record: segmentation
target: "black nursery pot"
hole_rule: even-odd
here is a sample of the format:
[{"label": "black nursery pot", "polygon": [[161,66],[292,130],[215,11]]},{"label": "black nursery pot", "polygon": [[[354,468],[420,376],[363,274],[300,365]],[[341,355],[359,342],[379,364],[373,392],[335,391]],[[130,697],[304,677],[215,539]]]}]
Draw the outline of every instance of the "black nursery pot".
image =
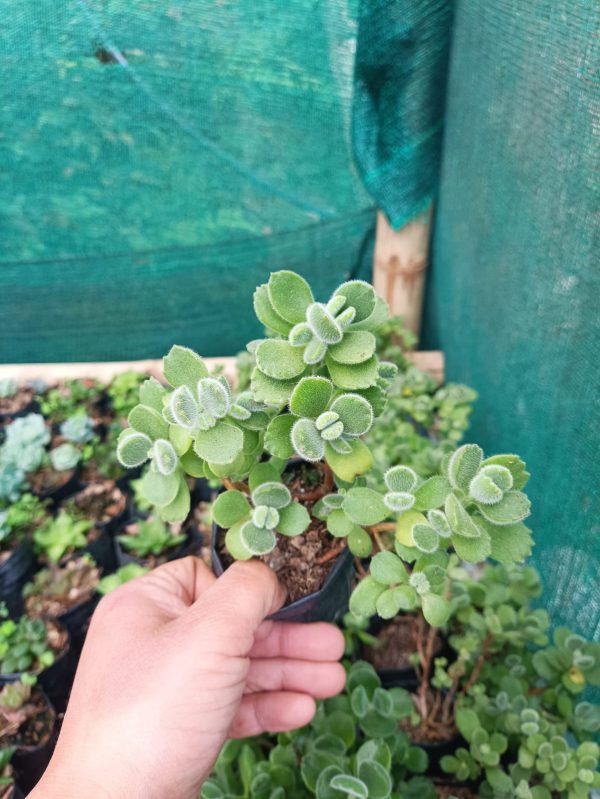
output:
[{"label": "black nursery pot", "polygon": [[[167,560],[168,562],[196,554],[202,546],[203,538],[199,530],[193,525],[186,526],[186,539],[178,546],[168,552]],[[114,538],[118,567],[124,566],[134,562],[144,566],[145,564],[143,559],[134,556],[122,548],[120,543],[117,538]]]},{"label": "black nursery pot", "polygon": [[24,794],[19,785],[15,784],[14,783],[13,790],[13,791],[9,798],[10,799],[24,799]]},{"label": "black nursery pot", "polygon": [[84,551],[90,554],[96,563],[101,569],[103,575],[112,574],[118,567],[118,563],[114,540],[112,535],[106,525],[100,529],[100,535],[86,547]]},{"label": "black nursery pot", "polygon": [[30,746],[18,747],[13,756],[11,762],[18,778],[18,782],[13,791],[12,799],[24,796],[23,791],[27,794],[33,789],[42,776],[48,765],[55,746],[57,737],[56,714],[54,708],[45,693],[41,691],[52,715],[53,721],[52,728],[46,741],[36,747]]},{"label": "black nursery pot", "polygon": [[[270,616],[269,620],[302,623],[321,621],[333,622],[347,610],[354,576],[354,564],[353,557],[347,547],[338,557],[333,567],[327,576],[321,589],[291,603]],[[225,569],[218,550],[220,537],[223,531],[213,522],[211,546],[211,555],[213,570],[217,576],[223,575]]]},{"label": "black nursery pot", "polygon": [[0,427],[6,426],[15,419],[17,418],[26,416],[31,413],[37,413],[39,410],[39,405],[36,399],[31,399],[24,407],[17,411],[13,412],[4,412],[0,413]]},{"label": "black nursery pot", "polygon": [[449,776],[443,772],[440,765],[440,761],[444,756],[454,754],[457,748],[465,745],[465,741],[460,734],[456,734],[447,741],[442,741],[433,743],[421,742],[414,742],[414,745],[418,746],[425,750],[429,759],[429,764],[428,773],[433,776],[446,777]]},{"label": "black nursery pot", "polygon": [[32,493],[40,499],[49,501],[52,507],[57,507],[60,503],[74,495],[80,489],[81,485],[79,475],[79,469],[77,466],[72,472],[68,480],[61,486],[42,492],[33,491]]},{"label": "black nursery pot", "polygon": [[204,478],[197,478],[195,481],[194,487],[191,493],[191,503],[192,507],[201,502],[210,502],[215,498],[216,490],[211,487],[208,481]]},{"label": "black nursery pot", "polygon": [[35,557],[30,542],[24,539],[17,546],[9,557],[0,566],[0,600],[5,602],[11,616],[15,617],[22,614],[22,601],[21,594],[23,586],[27,583],[35,571],[36,567]]}]

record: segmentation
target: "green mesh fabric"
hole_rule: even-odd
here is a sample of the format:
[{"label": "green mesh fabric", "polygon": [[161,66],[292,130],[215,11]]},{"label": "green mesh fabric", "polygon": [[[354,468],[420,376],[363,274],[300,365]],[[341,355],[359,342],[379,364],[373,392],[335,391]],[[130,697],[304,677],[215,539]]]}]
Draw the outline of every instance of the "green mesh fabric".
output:
[{"label": "green mesh fabric", "polygon": [[473,437],[488,451],[517,451],[525,456],[533,476],[529,489],[535,508],[531,520],[537,543],[533,560],[541,568],[553,621],[567,623],[589,635],[600,636],[600,510],[599,427],[600,293],[598,202],[600,141],[599,22],[598,4],[584,0],[518,0],[459,0],[456,5],[440,193],[427,309],[425,345],[442,347],[447,355],[447,378],[467,382],[480,393],[473,421]]}]

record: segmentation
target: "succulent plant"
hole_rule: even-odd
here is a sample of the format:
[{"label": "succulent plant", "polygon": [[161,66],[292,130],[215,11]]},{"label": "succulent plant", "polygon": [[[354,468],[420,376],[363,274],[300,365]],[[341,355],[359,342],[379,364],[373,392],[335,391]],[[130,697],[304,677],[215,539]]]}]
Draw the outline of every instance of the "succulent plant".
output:
[{"label": "succulent plant", "polygon": [[117,416],[126,417],[139,401],[139,389],[142,382],[148,378],[146,374],[130,370],[115,376],[108,387],[107,391],[113,411]]},{"label": "succulent plant", "polygon": [[0,602],[0,674],[7,674],[19,673],[31,671],[38,672],[52,665],[55,659],[55,655],[48,641],[48,632],[45,622],[40,619],[31,619],[26,616],[21,616],[17,621],[7,618],[7,613],[5,605]]},{"label": "succulent plant", "polygon": [[0,499],[17,500],[25,483],[26,473],[36,471],[43,462],[45,455],[45,448],[50,439],[50,433],[41,415],[33,413],[16,419],[5,428],[5,439],[0,448]]},{"label": "succulent plant", "polygon": [[118,541],[122,546],[140,558],[145,558],[151,555],[158,556],[182,543],[185,539],[185,534],[178,534],[159,518],[150,518],[152,519],[139,521],[137,525],[137,532],[118,535]]},{"label": "succulent plant", "polygon": [[4,510],[0,510],[0,549],[5,550],[21,540],[38,526],[46,516],[46,502],[28,493],[21,495]]},{"label": "succulent plant", "polygon": [[60,425],[60,433],[67,441],[76,444],[83,444],[88,442],[94,437],[93,424],[93,420],[83,412],[78,412],[70,417]]},{"label": "succulent plant", "polygon": [[86,554],[79,558],[70,560],[62,566],[42,569],[35,574],[31,582],[25,585],[23,590],[26,612],[30,617],[49,616],[55,617],[60,615],[70,608],[89,599],[95,590],[100,578],[100,570],[90,555]]},{"label": "succulent plant", "polygon": [[17,381],[11,378],[5,378],[0,380],[0,398],[7,398],[12,397],[16,395],[18,391],[18,385]]},{"label": "succulent plant", "polygon": [[74,469],[81,457],[80,451],[71,443],[65,442],[50,450],[50,461],[53,468],[57,471],[68,471]]},{"label": "succulent plant", "polygon": [[58,515],[36,530],[33,536],[37,551],[42,554],[52,563],[58,563],[64,556],[87,546],[87,534],[93,526],[93,521],[76,519],[64,511],[60,511]]}]

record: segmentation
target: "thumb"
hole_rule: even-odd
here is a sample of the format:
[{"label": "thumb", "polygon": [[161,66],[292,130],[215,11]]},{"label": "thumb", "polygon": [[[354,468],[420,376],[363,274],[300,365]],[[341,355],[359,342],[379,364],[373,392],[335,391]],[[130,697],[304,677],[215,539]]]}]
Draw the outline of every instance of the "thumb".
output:
[{"label": "thumb", "polygon": [[221,653],[233,656],[246,656],[253,646],[255,633],[266,617],[278,610],[284,603],[285,593],[273,571],[260,561],[234,562],[188,610],[196,619],[198,623],[201,619],[205,647],[218,649]]}]

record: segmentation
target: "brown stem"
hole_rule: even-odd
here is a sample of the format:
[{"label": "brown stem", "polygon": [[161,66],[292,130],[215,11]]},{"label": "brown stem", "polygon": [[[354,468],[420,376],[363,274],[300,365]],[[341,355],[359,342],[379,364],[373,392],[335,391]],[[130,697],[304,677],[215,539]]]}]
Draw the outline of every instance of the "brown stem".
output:
[{"label": "brown stem", "polygon": [[317,565],[321,565],[334,559],[344,551],[345,547],[342,546],[335,549],[330,550],[322,556],[313,562]]},{"label": "brown stem", "polygon": [[367,576],[367,573],[363,567],[360,558],[356,557],[355,556],[354,561],[356,570],[358,574],[361,579]]},{"label": "brown stem", "polygon": [[222,479],[224,487],[228,490],[237,490],[249,495],[250,494],[250,490],[247,484],[242,482],[233,482],[228,478],[224,478]]},{"label": "brown stem", "polygon": [[385,551],[385,547],[381,538],[377,532],[373,531],[373,537],[380,552],[381,551]]},{"label": "brown stem", "polygon": [[460,675],[453,678],[453,683],[445,698],[443,704],[442,719],[445,724],[450,723],[450,711],[459,686],[460,679]]},{"label": "brown stem", "polygon": [[489,647],[492,641],[492,636],[489,632],[483,643],[481,652],[469,678],[463,689],[463,694],[466,695],[470,689],[476,682],[486,659]]},{"label": "brown stem", "polygon": [[384,522],[368,527],[367,530],[372,533],[393,532],[396,530],[396,524],[391,522]]}]

